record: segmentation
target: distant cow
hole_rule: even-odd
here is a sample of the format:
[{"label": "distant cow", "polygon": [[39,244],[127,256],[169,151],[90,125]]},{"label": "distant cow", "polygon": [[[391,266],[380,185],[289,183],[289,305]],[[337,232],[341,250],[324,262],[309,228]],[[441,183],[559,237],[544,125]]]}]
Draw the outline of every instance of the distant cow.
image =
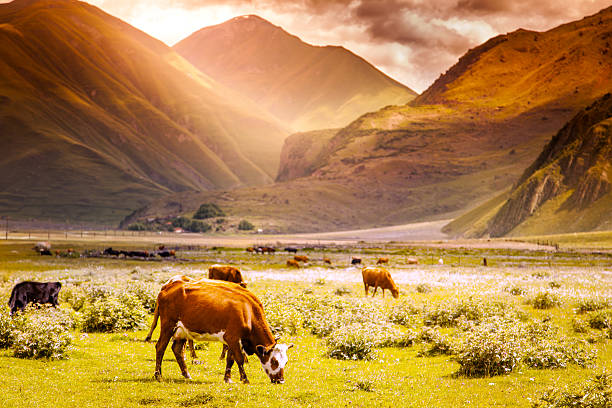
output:
[{"label": "distant cow", "polygon": [[251,247],[247,247],[246,250],[247,252],[252,253],[256,251],[255,248]]},{"label": "distant cow", "polygon": [[324,257],[323,260],[324,263],[327,264],[331,265],[331,259],[327,257]]},{"label": "distant cow", "polygon": [[379,257],[377,261],[377,265],[384,264],[388,264],[389,262],[389,258],[385,257]]},{"label": "distant cow", "polygon": [[163,258],[174,257],[176,256],[176,254],[174,250],[159,250],[156,254]]},{"label": "distant cow", "polygon": [[297,253],[298,249],[293,247],[286,247],[285,250],[286,251],[289,253]]},{"label": "distant cow", "polygon": [[30,303],[48,303],[55,307],[58,306],[58,294],[61,288],[61,282],[40,282],[26,281],[16,284],[12,290],[8,304],[9,304],[11,316],[18,310],[22,310]]},{"label": "distant cow", "polygon": [[353,257],[352,256],[351,263],[352,265],[361,264],[362,262],[361,258]]},{"label": "distant cow", "polygon": [[390,290],[394,298],[399,298],[399,289],[392,279],[390,273],[384,268],[366,267],[362,269],[362,274],[365,291],[365,295],[368,296],[368,290],[370,286],[374,287],[373,298],[379,286],[382,290],[384,299],[384,290],[386,289]]},{"label": "distant cow", "polygon": [[108,247],[110,248],[106,248],[103,252],[103,255],[113,256],[117,256],[121,253],[119,252],[121,251],[115,250],[111,247]]},{"label": "distant cow", "polygon": [[163,356],[168,343],[173,340],[172,349],[184,378],[191,378],[184,360],[183,353],[185,342],[192,339],[213,340],[220,341],[228,346],[227,360],[224,381],[230,383],[232,363],[237,362],[241,380],[246,384],[248,380],[243,365],[246,355],[256,354],[272,383],[282,384],[284,380],[284,367],[288,361],[287,351],[292,345],[279,344],[274,337],[266,320],[261,302],[249,291],[235,284],[227,282],[204,280],[193,282],[185,282],[178,280],[164,285],[157,298],[156,312],[159,316],[161,326],[159,339],[156,344],[156,355],[155,378],[160,380]]},{"label": "distant cow", "polygon": [[300,267],[299,262],[293,259],[289,259],[288,261],[287,259],[286,265],[289,267],[299,268]]},{"label": "distant cow", "polygon": [[406,261],[407,264],[419,264],[419,260],[416,258],[407,258]]},{"label": "distant cow", "polygon": [[308,262],[309,260],[308,256],[304,255],[295,255],[294,258],[295,261],[300,262]]},{"label": "distant cow", "polygon": [[242,275],[239,269],[235,267],[228,265],[213,265],[208,269],[209,273],[208,279],[221,280],[236,283],[245,288],[246,288],[246,284],[243,279]]}]

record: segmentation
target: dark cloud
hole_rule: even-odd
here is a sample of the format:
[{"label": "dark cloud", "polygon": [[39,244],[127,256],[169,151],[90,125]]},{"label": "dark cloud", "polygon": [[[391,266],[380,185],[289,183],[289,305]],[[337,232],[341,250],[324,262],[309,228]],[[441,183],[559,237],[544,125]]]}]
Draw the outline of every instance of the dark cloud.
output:
[{"label": "dark cloud", "polygon": [[[418,91],[422,91],[469,49],[498,34],[513,31],[520,28],[542,31],[596,12],[610,5],[610,0],[576,0],[561,3],[556,0],[297,0],[87,0],[129,22],[147,11],[147,7],[187,9],[194,12],[216,7],[230,7],[238,14],[254,13],[259,14],[306,41],[320,45],[328,44],[343,45],[367,59],[387,73]],[[146,27],[141,27],[154,36],[161,35]]]}]

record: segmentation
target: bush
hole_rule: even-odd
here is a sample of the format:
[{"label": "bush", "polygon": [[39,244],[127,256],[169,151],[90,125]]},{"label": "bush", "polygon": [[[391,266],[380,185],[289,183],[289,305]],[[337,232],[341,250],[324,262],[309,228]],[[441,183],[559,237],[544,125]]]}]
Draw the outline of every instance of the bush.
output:
[{"label": "bush", "polygon": [[335,289],[334,294],[340,296],[349,295],[353,292],[348,288],[344,287],[339,287]]},{"label": "bush", "polygon": [[576,308],[577,313],[583,314],[587,312],[596,311],[606,309],[612,305],[609,299],[593,298],[585,298],[578,301]]},{"label": "bush", "polygon": [[510,372],[520,363],[523,343],[515,321],[505,321],[499,318],[495,318],[491,321],[475,327],[470,331],[461,347],[453,358],[460,366],[459,373],[468,376],[490,376],[504,374]]},{"label": "bush", "polygon": [[588,315],[588,322],[590,327],[594,329],[604,329],[612,327],[612,310],[599,310],[594,312],[593,312]]},{"label": "bush", "polygon": [[417,337],[420,340],[428,344],[429,348],[423,350],[418,353],[418,356],[428,356],[428,357],[440,355],[452,355],[456,353],[458,347],[450,338],[441,334],[437,328],[432,328],[424,327]]},{"label": "bush", "polygon": [[612,374],[604,373],[595,375],[582,384],[574,384],[570,389],[552,388],[545,392],[532,406],[534,408],[605,408],[612,406]]},{"label": "bush", "polygon": [[252,230],[255,228],[253,224],[246,220],[241,220],[238,226],[238,229],[241,230]]},{"label": "bush", "polygon": [[128,225],[128,230],[133,231],[143,231],[147,230],[147,228],[145,224],[141,223],[133,223]]},{"label": "bush", "polygon": [[535,295],[533,299],[530,300],[530,302],[535,309],[549,309],[558,306],[560,306],[561,302],[558,296],[549,292],[542,292]]},{"label": "bush", "polygon": [[452,303],[437,305],[432,310],[426,310],[423,320],[425,325],[431,326],[450,327],[455,327],[461,319],[474,322],[479,322],[483,319],[492,316],[506,316],[512,311],[507,304],[499,302],[489,302],[477,299],[470,299]]},{"label": "bush", "polygon": [[201,221],[193,220],[192,219],[185,229],[191,232],[198,233],[207,232],[213,228],[208,224]]},{"label": "bush", "polygon": [[82,311],[82,316],[81,327],[84,332],[113,332],[136,329],[144,325],[146,317],[146,312],[139,298],[133,294],[129,293],[125,293],[119,296],[112,295],[107,297],[94,300],[93,303],[86,303]]},{"label": "bush", "polygon": [[506,287],[505,290],[506,291],[515,296],[521,296],[527,293],[527,291],[523,288],[519,286],[515,286],[511,287]]},{"label": "bush", "polygon": [[336,359],[357,360],[371,359],[374,343],[371,337],[364,333],[363,325],[351,325],[333,331],[327,339],[328,356]]},{"label": "bush", "polygon": [[14,329],[14,341],[12,347],[15,356],[21,358],[38,358],[57,359],[64,358],[67,350],[72,341],[72,336],[70,333],[70,327],[73,326],[73,321],[69,316],[60,310],[50,308],[36,309],[27,308],[25,320]]},{"label": "bush", "polygon": [[393,306],[390,311],[387,317],[388,321],[392,323],[398,324],[404,326],[410,327],[414,326],[418,317],[421,312],[422,311],[410,303],[403,302]]},{"label": "bush", "polygon": [[125,292],[132,294],[139,300],[141,304],[149,313],[153,313],[155,309],[157,298],[159,291],[158,287],[153,287],[145,283],[137,281],[130,283]]},{"label": "bush", "polygon": [[7,305],[2,305],[0,312],[0,348],[4,349],[12,347],[14,343],[16,334],[15,331],[18,327],[22,326],[24,322],[23,314],[19,313],[11,317]]},{"label": "bush", "polygon": [[549,287],[553,289],[557,289],[561,287],[562,286],[561,283],[560,283],[556,281],[553,281],[549,282]]},{"label": "bush", "polygon": [[428,284],[424,283],[421,283],[416,286],[416,292],[421,293],[427,293],[431,292],[432,289],[431,288]]},{"label": "bush", "polygon": [[226,215],[222,209],[218,205],[214,203],[203,203],[196,212],[193,217],[195,219],[203,219],[219,217],[223,217]]}]

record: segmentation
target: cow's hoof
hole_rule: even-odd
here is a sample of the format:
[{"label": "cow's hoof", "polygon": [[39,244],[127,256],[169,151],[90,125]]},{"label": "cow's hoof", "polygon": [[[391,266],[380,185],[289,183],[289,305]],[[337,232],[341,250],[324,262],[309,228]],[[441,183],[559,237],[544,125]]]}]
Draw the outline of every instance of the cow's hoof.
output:
[{"label": "cow's hoof", "polygon": [[162,377],[160,373],[155,373],[154,375],[154,379],[158,381],[159,382],[163,381],[162,380]]},{"label": "cow's hoof", "polygon": [[232,379],[230,378],[226,378],[225,377],[224,382],[228,384],[232,384],[234,383]]}]

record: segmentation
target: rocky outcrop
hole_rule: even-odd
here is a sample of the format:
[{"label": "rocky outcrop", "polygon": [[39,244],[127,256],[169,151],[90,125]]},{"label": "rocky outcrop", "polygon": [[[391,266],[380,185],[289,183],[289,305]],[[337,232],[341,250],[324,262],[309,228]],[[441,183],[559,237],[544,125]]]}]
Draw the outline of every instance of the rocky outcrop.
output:
[{"label": "rocky outcrop", "polygon": [[510,197],[490,221],[487,233],[494,237],[503,236],[530,217],[546,202],[564,192],[572,191],[571,195],[562,205],[563,210],[586,211],[591,205],[611,191],[610,183],[608,174],[612,163],[612,96],[608,93],[578,114],[559,131],[532,165],[528,168],[512,191]]}]

